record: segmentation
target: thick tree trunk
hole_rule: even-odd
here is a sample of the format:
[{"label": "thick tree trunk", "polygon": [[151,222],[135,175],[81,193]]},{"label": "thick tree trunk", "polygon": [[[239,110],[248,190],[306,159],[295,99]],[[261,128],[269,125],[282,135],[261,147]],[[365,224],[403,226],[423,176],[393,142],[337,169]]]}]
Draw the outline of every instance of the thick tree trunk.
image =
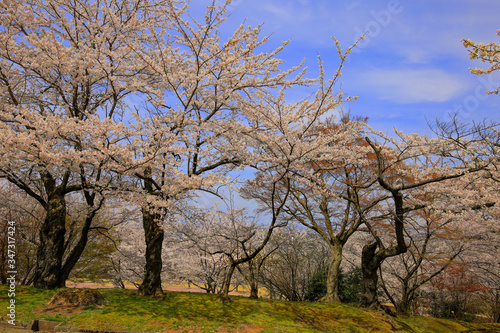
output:
[{"label": "thick tree trunk", "polygon": [[144,207],[142,210],[143,224],[145,234],[146,248],[146,256],[145,276],[139,288],[139,292],[141,295],[148,296],[162,294],[161,280],[162,262],[162,248],[164,237],[164,231],[159,224],[159,216],[150,212],[148,208]]},{"label": "thick tree trunk", "polygon": [[377,242],[372,244],[368,244],[363,247],[362,254],[362,261],[361,265],[363,282],[362,280],[363,289],[361,297],[361,306],[368,308],[374,308],[378,306],[377,288],[378,280],[378,269],[380,263],[378,261],[376,256]]},{"label": "thick tree trunk", "polygon": [[65,201],[64,194],[56,193],[49,194],[48,206],[47,204],[46,216],[40,227],[39,238],[39,245],[37,251],[37,260],[33,280],[34,287],[41,289],[53,289],[65,286],[65,281],[62,276],[62,262],[64,251],[64,246],[66,229],[65,225],[66,221],[66,203]]},{"label": "thick tree trunk", "polygon": [[340,271],[340,267],[342,259],[342,252],[343,248],[341,244],[335,244],[330,246],[332,253],[329,266],[327,277],[326,285],[327,289],[326,294],[323,299],[324,302],[331,303],[341,303],[340,299],[338,295],[339,275]]},{"label": "thick tree trunk", "polygon": [[377,251],[378,243],[374,242],[375,243],[364,245],[362,252],[362,260],[361,264],[363,280],[363,290],[361,298],[361,306],[368,308],[375,308],[379,307],[377,292],[378,278],[378,272],[379,268],[385,259],[398,255],[407,251],[407,247],[405,246],[396,245],[389,248],[382,248]]}]

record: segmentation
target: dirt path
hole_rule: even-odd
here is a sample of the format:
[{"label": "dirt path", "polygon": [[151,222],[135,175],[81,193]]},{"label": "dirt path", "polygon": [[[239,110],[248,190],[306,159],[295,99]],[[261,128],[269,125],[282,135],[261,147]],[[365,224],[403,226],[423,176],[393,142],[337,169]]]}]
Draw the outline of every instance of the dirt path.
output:
[{"label": "dirt path", "polygon": [[[85,283],[80,283],[66,282],[66,288],[86,288],[93,289],[112,288],[116,288],[111,284],[107,284]],[[163,285],[163,290],[168,291],[184,292],[201,293],[207,293],[200,288],[194,286],[189,288],[188,287],[176,286]],[[230,292],[230,295],[243,296],[249,296],[249,292],[239,291]],[[127,285],[126,288],[129,289],[137,289],[134,285]]]}]

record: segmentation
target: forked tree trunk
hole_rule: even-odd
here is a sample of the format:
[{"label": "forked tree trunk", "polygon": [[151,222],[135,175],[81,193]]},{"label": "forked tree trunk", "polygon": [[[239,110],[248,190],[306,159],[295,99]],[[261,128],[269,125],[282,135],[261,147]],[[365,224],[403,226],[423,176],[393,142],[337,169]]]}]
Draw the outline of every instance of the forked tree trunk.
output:
[{"label": "forked tree trunk", "polygon": [[[381,154],[381,148],[377,148],[367,137],[366,140],[376,154],[378,163],[378,183],[386,190],[390,192],[394,203],[394,224],[396,245],[386,248],[382,244],[375,234],[372,235],[380,242],[375,241],[374,243],[365,245],[362,251],[362,263],[361,263],[363,279],[363,292],[361,298],[361,306],[369,308],[379,307],[377,294],[378,274],[378,270],[384,260],[390,257],[398,255],[406,252],[408,248],[405,242],[404,235],[404,218],[405,214],[403,193],[400,188],[394,186],[385,180],[383,176],[384,169]],[[379,249],[377,252],[377,246]]]},{"label": "forked tree trunk", "polygon": [[368,308],[378,308],[379,305],[377,293],[378,279],[378,272],[379,268],[385,259],[407,252],[407,248],[404,244],[401,246],[397,245],[387,248],[380,248],[377,252],[378,242],[373,242],[375,243],[364,245],[362,252],[362,260],[361,264],[363,281],[363,291],[361,297],[361,306]]},{"label": "forked tree trunk", "polygon": [[42,289],[52,289],[65,287],[65,283],[75,265],[80,258],[87,244],[89,231],[93,220],[103,202],[102,200],[96,208],[94,205],[95,193],[84,192],[87,205],[93,209],[86,216],[85,222],[80,234],[80,238],[67,257],[66,262],[63,263],[64,252],[68,250],[65,243],[66,225],[66,201],[65,197],[67,193],[80,190],[82,189],[74,185],[71,190],[68,190],[67,184],[70,177],[69,171],[65,174],[60,185],[56,186],[56,182],[53,176],[46,170],[42,168],[41,175],[44,188],[47,195],[47,200],[45,201],[38,197],[46,212],[46,216],[40,227],[39,236],[39,244],[37,251],[36,263],[32,280],[35,287]]},{"label": "forked tree trunk", "polygon": [[247,282],[250,287],[250,294],[249,298],[252,299],[258,299],[258,281],[260,273],[260,268],[262,264],[265,259],[258,263],[255,268],[255,264],[253,260],[251,260],[247,262],[248,266],[248,274],[246,274],[241,270],[239,265],[236,267]]},{"label": "forked tree trunk", "polygon": [[[78,241],[71,251],[64,263],[62,267],[61,280],[65,283],[71,273],[71,272],[82,255],[83,251],[84,251],[88,241],[90,228],[98,209],[100,208],[100,206],[96,209],[94,209],[86,215],[81,233]],[[89,205],[94,208],[93,203],[88,202]],[[92,201],[94,196],[92,194]]]},{"label": "forked tree trunk", "polygon": [[39,245],[37,251],[37,258],[33,281],[34,287],[41,289],[55,289],[65,286],[65,281],[62,277],[62,263],[64,251],[64,246],[66,229],[65,225],[66,221],[66,202],[63,194],[57,191],[54,193],[49,193],[46,210],[46,216],[40,227],[39,236]]},{"label": "forked tree trunk", "polygon": [[159,218],[158,214],[151,213],[146,206],[142,210],[144,233],[145,231],[146,251],[145,258],[146,256],[145,274],[144,278],[139,288],[139,295],[148,296],[162,294],[161,280],[162,262],[162,248],[164,237],[164,231],[159,224]]}]

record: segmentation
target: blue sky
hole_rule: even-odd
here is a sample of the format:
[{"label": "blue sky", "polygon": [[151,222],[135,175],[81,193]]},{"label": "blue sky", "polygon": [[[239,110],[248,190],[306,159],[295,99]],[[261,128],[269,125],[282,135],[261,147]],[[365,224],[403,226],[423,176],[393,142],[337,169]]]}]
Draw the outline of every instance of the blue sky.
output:
[{"label": "blue sky", "polygon": [[[346,95],[359,95],[359,100],[345,105],[355,115],[368,116],[370,126],[386,132],[391,132],[393,126],[406,132],[430,133],[425,119],[447,119],[449,112],[459,111],[464,121],[479,121],[485,118],[500,120],[500,95],[487,95],[483,92],[500,85],[500,73],[488,77],[469,74],[468,67],[487,67],[478,61],[471,61],[461,42],[464,38],[486,42],[500,42],[496,32],[500,27],[500,0],[375,0],[371,1],[325,0],[234,0],[229,7],[230,16],[224,27],[228,32],[243,22],[252,26],[263,23],[263,35],[271,35],[270,45],[279,45],[282,40],[292,40],[282,56],[291,66],[297,64],[305,57],[312,76],[315,72],[317,53],[321,55],[328,73],[333,73],[339,62],[331,36],[335,36],[346,49],[363,33],[368,31],[366,38],[351,56],[344,71],[342,88]],[[197,6],[205,0],[196,0],[190,6]]]}]

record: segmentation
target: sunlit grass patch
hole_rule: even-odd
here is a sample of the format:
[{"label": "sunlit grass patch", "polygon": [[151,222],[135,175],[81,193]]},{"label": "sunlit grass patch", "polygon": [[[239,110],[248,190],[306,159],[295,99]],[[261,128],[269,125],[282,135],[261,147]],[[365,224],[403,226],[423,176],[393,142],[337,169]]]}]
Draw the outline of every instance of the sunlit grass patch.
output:
[{"label": "sunlit grass patch", "polygon": [[[422,317],[409,317],[393,318],[381,312],[368,311],[347,305],[300,302],[292,302],[264,299],[253,300],[239,296],[233,296],[231,302],[221,302],[218,295],[180,292],[167,292],[161,297],[145,297],[137,295],[137,290],[109,289],[99,289],[107,301],[103,305],[86,307],[81,309],[49,309],[46,305],[56,291],[37,290],[31,287],[19,287],[16,296],[18,302],[17,311],[18,319],[25,321],[36,319],[56,320],[69,327],[114,331],[153,332],[249,332],[253,333],[276,332],[420,332],[431,332],[448,333],[465,331],[474,328],[496,328],[500,330],[500,325],[488,324],[472,324],[455,321]],[[6,286],[0,286],[0,302],[7,304]]]}]

